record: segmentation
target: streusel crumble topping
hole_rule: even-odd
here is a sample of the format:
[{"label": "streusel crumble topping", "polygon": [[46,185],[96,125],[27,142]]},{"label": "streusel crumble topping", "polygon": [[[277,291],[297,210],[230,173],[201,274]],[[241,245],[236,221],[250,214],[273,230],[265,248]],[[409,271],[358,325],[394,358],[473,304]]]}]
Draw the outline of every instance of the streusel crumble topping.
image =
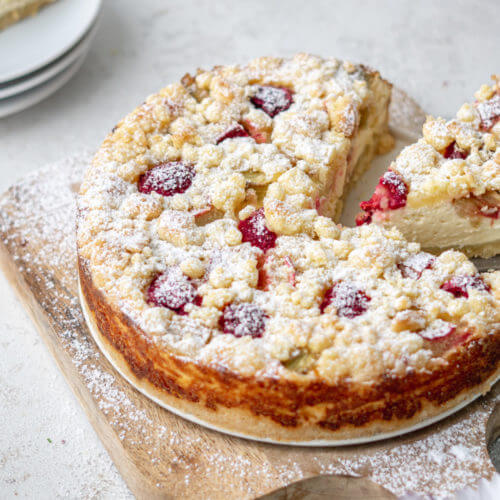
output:
[{"label": "streusel crumble topping", "polygon": [[[463,214],[496,218],[500,217],[500,84],[497,76],[493,85],[483,85],[475,95],[476,101],[462,106],[454,119],[447,121],[441,118],[428,117],[423,129],[423,136],[419,141],[404,149],[390,167],[386,175],[391,175],[407,186],[407,197],[404,202],[413,209],[449,200],[454,202],[459,213]],[[376,196],[360,206],[367,213],[358,218],[358,223],[365,223],[371,220],[371,214],[376,210],[383,209]],[[394,209],[404,205],[387,208]]]},{"label": "streusel crumble topping", "polygon": [[[461,252],[447,251],[436,258],[420,251],[419,245],[406,242],[398,232],[371,225],[343,229],[331,219],[338,214],[346,187],[363,169],[380,142],[387,143],[386,110],[391,88],[374,71],[350,63],[300,54],[291,59],[259,58],[244,66],[219,67],[184,77],[181,83],[168,86],[127,116],[106,139],[81,187],[78,244],[96,286],[140,327],[147,337],[184,357],[225,366],[243,374],[268,374],[368,381],[385,372],[400,375],[416,370],[432,369],[446,363],[443,354],[471,337],[483,334],[499,323],[500,277],[495,273],[481,276]],[[415,146],[423,160],[443,163],[447,170],[459,169],[468,191],[480,195],[492,188],[474,184],[474,157],[492,170],[491,186],[499,181],[495,131],[482,134],[476,129],[494,121],[495,104],[462,109],[463,117],[448,124],[438,120],[427,123],[428,130],[442,130],[440,147],[444,152],[454,141],[458,149],[449,152],[455,159],[446,161],[425,138]],[[384,188],[406,197],[412,204],[414,180],[423,194],[432,178],[415,173],[404,155],[393,171],[402,168],[413,182],[408,193],[396,178],[388,178]],[[467,161],[455,156],[467,149]],[[462,190],[460,183],[450,189]]]}]

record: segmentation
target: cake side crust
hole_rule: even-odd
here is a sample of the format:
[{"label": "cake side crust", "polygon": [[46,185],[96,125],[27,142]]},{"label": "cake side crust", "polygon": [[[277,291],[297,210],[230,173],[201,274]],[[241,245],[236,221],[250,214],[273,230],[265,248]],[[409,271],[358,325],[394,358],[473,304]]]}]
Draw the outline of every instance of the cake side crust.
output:
[{"label": "cake side crust", "polygon": [[442,414],[482,393],[487,392],[500,375],[500,345],[497,331],[481,339],[468,342],[455,352],[443,368],[433,373],[412,374],[403,378],[385,378],[368,387],[343,381],[333,385],[321,380],[245,377],[218,366],[206,365],[184,360],[156,346],[121,312],[114,309],[94,285],[84,260],[79,258],[79,271],[81,289],[92,323],[100,335],[101,343],[107,346],[106,353],[134,385],[149,396],[218,429],[256,439],[269,439],[280,442],[307,442],[317,440],[346,440],[368,438],[377,434],[400,431]]}]

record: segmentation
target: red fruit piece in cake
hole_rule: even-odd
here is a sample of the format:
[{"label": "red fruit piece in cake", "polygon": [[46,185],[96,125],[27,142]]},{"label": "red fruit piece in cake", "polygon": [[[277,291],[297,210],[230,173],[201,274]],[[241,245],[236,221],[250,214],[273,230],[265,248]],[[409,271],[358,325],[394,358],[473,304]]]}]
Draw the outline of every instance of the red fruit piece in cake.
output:
[{"label": "red fruit piece in cake", "polygon": [[360,226],[364,224],[368,224],[372,222],[372,213],[364,212],[363,213],[359,213],[356,217],[355,222],[357,226]]},{"label": "red fruit piece in cake", "polygon": [[449,159],[463,159],[467,158],[468,154],[468,152],[459,148],[456,143],[457,142],[452,142],[445,150],[443,153],[444,158]]},{"label": "red fruit piece in cake", "polygon": [[434,321],[432,325],[418,332],[418,333],[423,339],[434,341],[434,340],[443,339],[454,333],[456,330],[456,326],[453,324],[439,319]]},{"label": "red fruit piece in cake", "polygon": [[424,252],[420,252],[417,254],[415,254],[409,257],[404,261],[398,264],[398,268],[401,270],[403,277],[407,278],[418,279],[420,278],[424,270],[431,268],[435,261],[435,257],[428,253]]},{"label": "red fruit piece in cake", "polygon": [[197,293],[196,288],[189,278],[181,272],[179,268],[171,268],[156,277],[147,289],[147,295],[148,303],[160,307],[165,307],[170,309],[181,315],[186,315],[185,306],[191,303],[197,305],[201,305],[201,298]]},{"label": "red fruit piece in cake", "polygon": [[470,288],[475,289],[481,291],[490,291],[490,287],[483,280],[479,275],[475,275],[471,276],[467,275],[460,276],[454,276],[449,280],[442,284],[440,288],[454,295],[454,297],[459,298],[461,297],[468,298],[469,295],[468,290]]},{"label": "red fruit piece in cake", "polygon": [[296,284],[296,273],[295,268],[291,259],[287,256],[284,260],[287,267],[288,267],[289,271],[289,280],[288,280],[290,285],[295,286]]},{"label": "red fruit piece in cake", "polygon": [[255,141],[258,144],[270,142],[270,134],[268,130],[258,128],[257,126],[248,120],[243,120],[244,127],[248,133]]},{"label": "red fruit piece in cake", "polygon": [[238,228],[242,234],[242,241],[247,242],[265,252],[275,246],[277,235],[267,228],[266,221],[263,208],[261,208],[252,213],[249,217],[239,222]]},{"label": "red fruit piece in cake", "polygon": [[208,214],[214,209],[212,205],[209,205],[194,212],[193,215],[196,218],[194,219],[198,219],[202,218]]},{"label": "red fruit piece in cake", "polygon": [[259,86],[256,93],[250,98],[250,100],[254,106],[261,109],[272,118],[281,112],[287,110],[293,102],[292,92],[288,88],[269,86]]},{"label": "red fruit piece in cake", "polygon": [[495,191],[488,191],[479,196],[471,195],[469,197],[460,199],[454,200],[455,207],[460,215],[467,217],[487,217],[493,219],[498,219],[500,216],[500,194]]},{"label": "red fruit piece in cake", "polygon": [[280,283],[286,282],[295,288],[296,284],[296,270],[294,264],[289,256],[283,257],[278,256],[273,252],[268,252],[259,259],[259,271],[258,288],[265,291],[269,290],[272,286],[276,286]]},{"label": "red fruit piece in cake", "polygon": [[219,320],[219,326],[225,334],[230,334],[236,337],[250,336],[254,338],[261,337],[265,329],[266,323],[268,317],[259,306],[251,303],[244,303],[234,304],[226,305]]},{"label": "red fruit piece in cake", "polygon": [[216,144],[220,144],[223,141],[227,139],[235,138],[240,137],[249,137],[249,134],[242,125],[238,124],[228,130],[223,134],[216,140]]},{"label": "red fruit piece in cake", "polygon": [[320,311],[323,313],[328,306],[333,305],[337,311],[337,315],[341,317],[346,317],[351,319],[364,313],[367,309],[371,298],[363,291],[359,289],[356,285],[351,282],[345,280],[335,283],[326,293],[320,306]]},{"label": "red fruit piece in cake", "polygon": [[493,127],[500,119],[500,95],[496,94],[495,96],[490,99],[486,101],[477,103],[477,110],[480,116],[481,121],[480,125],[480,129],[486,132],[490,131]]},{"label": "red fruit piece in cake", "polygon": [[195,170],[193,165],[185,163],[181,161],[172,161],[157,165],[140,176],[138,184],[139,192],[148,194],[152,192],[158,193],[164,196],[171,196],[179,193],[183,193],[190,187],[195,176]]},{"label": "red fruit piece in cake", "polygon": [[315,201],[315,208],[318,213],[318,214],[322,214],[322,211],[328,200],[325,196],[319,196]]},{"label": "red fruit piece in cake", "polygon": [[404,207],[406,203],[408,192],[408,188],[400,175],[395,172],[389,170],[381,177],[377,186],[370,200],[361,202],[360,207],[366,214],[359,214],[356,220],[356,224],[360,225],[371,222],[373,213],[377,211],[382,211],[393,210]]},{"label": "red fruit piece in cake", "polygon": [[268,291],[270,288],[273,282],[273,280],[270,274],[266,268],[262,264],[259,268],[258,281],[257,287],[259,290]]}]

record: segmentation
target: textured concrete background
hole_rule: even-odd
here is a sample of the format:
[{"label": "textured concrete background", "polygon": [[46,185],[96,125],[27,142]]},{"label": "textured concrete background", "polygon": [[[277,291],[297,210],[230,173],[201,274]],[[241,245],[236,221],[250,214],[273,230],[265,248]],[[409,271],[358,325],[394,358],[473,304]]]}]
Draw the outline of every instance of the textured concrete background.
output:
[{"label": "textured concrete background", "polygon": [[[498,28],[499,1],[419,0],[370,1],[356,0],[330,1],[225,0],[211,1],[179,0],[105,0],[99,31],[89,55],[78,74],[58,93],[33,108],[0,121],[0,190],[4,190],[22,174],[83,148],[95,149],[105,135],[122,116],[144,100],[145,96],[196,68],[241,61],[261,55],[289,55],[299,51],[335,56],[369,64],[411,95],[430,113],[449,116],[494,72],[500,73],[500,32]],[[0,497],[124,498],[129,493],[22,308],[0,274],[0,423]]]}]

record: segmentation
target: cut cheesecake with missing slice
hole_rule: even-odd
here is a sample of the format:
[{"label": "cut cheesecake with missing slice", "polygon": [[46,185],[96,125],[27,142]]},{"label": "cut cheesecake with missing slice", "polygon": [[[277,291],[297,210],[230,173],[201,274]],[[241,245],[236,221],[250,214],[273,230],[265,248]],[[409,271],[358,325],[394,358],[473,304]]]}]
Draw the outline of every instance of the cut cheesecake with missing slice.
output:
[{"label": "cut cheesecake with missing slice", "polygon": [[356,219],[357,225],[372,223],[389,227],[396,226],[407,239],[420,243],[424,249],[435,252],[451,248],[459,249],[471,257],[490,257],[500,252],[500,77],[494,77],[494,85],[483,85],[475,95],[476,102],[464,104],[458,112],[456,118],[449,121],[429,117],[423,127],[423,137],[417,142],[405,148],[381,178],[371,199],[360,204],[362,211]]},{"label": "cut cheesecake with missing slice", "polygon": [[[489,389],[500,373],[500,273],[480,274],[461,252],[448,251],[435,258],[403,238],[399,232],[372,225],[344,229],[332,221],[349,186],[370,161],[381,143],[387,147],[387,111],[391,87],[372,69],[342,61],[300,54],[288,59],[262,57],[245,65],[221,66],[189,76],[151,96],[114,128],[99,150],[79,189],[77,242],[82,301],[92,332],[107,356],[138,389],[175,412],[219,430],[266,441],[321,445],[370,440],[426,423]],[[406,185],[393,172],[384,182],[394,205],[406,203]]]}]

